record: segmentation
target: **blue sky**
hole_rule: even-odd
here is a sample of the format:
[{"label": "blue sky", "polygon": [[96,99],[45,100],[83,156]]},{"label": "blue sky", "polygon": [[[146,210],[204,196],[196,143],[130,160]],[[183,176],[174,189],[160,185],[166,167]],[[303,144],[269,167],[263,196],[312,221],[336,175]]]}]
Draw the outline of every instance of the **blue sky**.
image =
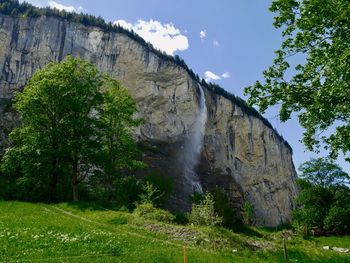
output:
[{"label": "blue sky", "polygon": [[[185,60],[188,66],[194,70],[199,76],[218,83],[222,87],[238,96],[245,98],[243,94],[244,87],[251,85],[257,80],[262,80],[262,72],[271,64],[274,57],[274,50],[278,49],[282,40],[280,32],[272,27],[273,15],[267,10],[271,1],[251,0],[175,0],[90,0],[58,0],[54,1],[46,0],[26,0],[38,6],[47,6],[87,13],[102,17],[107,21],[116,22],[137,32],[156,47],[165,51],[170,54],[177,54]],[[299,141],[302,137],[302,129],[295,118],[284,123],[278,122],[278,107],[273,107],[264,115],[284,138],[289,142],[294,151],[293,157],[296,168],[311,157],[317,157],[315,153],[305,152],[304,147]],[[345,162],[343,158],[339,158],[338,162],[346,172],[350,172],[350,164]]]}]

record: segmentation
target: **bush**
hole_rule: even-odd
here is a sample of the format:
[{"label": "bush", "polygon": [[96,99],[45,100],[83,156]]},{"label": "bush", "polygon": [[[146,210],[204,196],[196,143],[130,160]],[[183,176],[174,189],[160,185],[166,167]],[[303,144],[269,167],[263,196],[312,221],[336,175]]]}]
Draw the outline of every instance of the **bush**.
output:
[{"label": "bush", "polygon": [[169,212],[155,207],[150,203],[142,203],[137,206],[133,212],[133,218],[137,220],[138,219],[142,219],[167,223],[173,223],[176,217]]},{"label": "bush", "polygon": [[333,206],[329,211],[328,215],[325,217],[324,224],[325,229],[335,231],[339,233],[345,233],[349,232],[350,222],[350,213],[349,209],[343,207],[339,207]]},{"label": "bush", "polygon": [[163,193],[156,188],[153,184],[147,181],[143,186],[142,184],[142,192],[140,195],[140,199],[141,203],[149,203],[153,205],[163,196]]},{"label": "bush", "polygon": [[175,223],[182,225],[185,225],[189,223],[188,214],[186,213],[175,213]]},{"label": "bush", "polygon": [[243,206],[243,220],[246,225],[252,225],[253,223],[253,207],[251,203],[247,201],[246,201]]},{"label": "bush", "polygon": [[214,208],[215,202],[213,196],[213,195],[208,192],[204,195],[204,199],[198,204],[193,204],[191,213],[189,215],[189,222],[195,225],[214,226],[223,224],[222,223],[222,218],[218,216],[215,212],[215,206]]},{"label": "bush", "polygon": [[173,181],[171,177],[166,175],[162,174],[160,170],[154,170],[147,175],[145,179],[147,185],[147,183],[149,183],[153,185],[159,192],[159,193],[158,197],[154,200],[151,202],[157,207],[161,207],[162,209],[165,205],[170,195],[172,194],[173,190]]},{"label": "bush", "polygon": [[234,225],[238,222],[238,218],[235,211],[232,207],[228,198],[225,194],[223,189],[217,188],[211,193],[213,193],[214,201],[215,201],[214,205],[215,211],[221,218],[222,216],[222,222],[223,226],[230,227],[234,227]]},{"label": "bush", "polygon": [[142,193],[142,187],[138,180],[133,176],[129,176],[124,178],[120,178],[117,182],[116,189],[116,194],[117,204],[121,207],[127,207],[131,212],[135,207],[135,203],[139,202],[140,198],[140,194]]}]

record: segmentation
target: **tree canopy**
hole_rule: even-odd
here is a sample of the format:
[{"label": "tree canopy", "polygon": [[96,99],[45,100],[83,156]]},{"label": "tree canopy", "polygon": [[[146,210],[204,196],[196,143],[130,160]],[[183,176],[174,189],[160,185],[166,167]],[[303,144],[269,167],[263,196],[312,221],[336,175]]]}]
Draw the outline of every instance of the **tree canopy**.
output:
[{"label": "tree canopy", "polygon": [[274,0],[269,10],[275,13],[274,26],[282,31],[283,41],[272,64],[263,74],[265,79],[264,83],[257,81],[254,86],[247,87],[244,92],[250,95],[249,104],[258,105],[262,113],[270,106],[280,104],[280,121],[290,120],[292,113],[297,113],[301,126],[305,128],[303,142],[309,150],[319,151],[321,144],[329,151],[332,158],[336,158],[341,151],[346,157],[350,150],[350,23],[350,2],[346,0]]},{"label": "tree canopy", "polygon": [[324,158],[318,158],[316,159],[312,159],[300,165],[299,169],[301,178],[316,186],[326,187],[333,186],[341,185],[350,184],[350,177],[347,173],[342,170],[340,166],[332,162],[331,162]]},{"label": "tree canopy", "polygon": [[293,219],[295,224],[303,227],[306,232],[310,231],[313,227],[322,230],[326,230],[335,231],[339,233],[345,233],[350,231],[350,189],[348,186],[350,182],[350,176],[330,160],[323,158],[317,158],[306,162],[299,167],[300,175],[301,179],[298,179],[300,190],[299,194],[296,200],[297,207],[293,213]]},{"label": "tree canopy", "polygon": [[[24,199],[54,201],[58,199],[72,199],[67,197],[66,190],[70,188],[74,200],[78,200],[78,185],[85,180],[93,178],[95,174],[108,174],[109,178],[118,176],[122,169],[130,169],[140,164],[137,160],[138,153],[137,146],[132,135],[132,129],[141,122],[132,117],[137,110],[134,102],[127,92],[118,82],[99,72],[95,66],[86,61],[68,56],[60,63],[53,62],[35,73],[26,86],[23,93],[16,93],[14,107],[19,113],[21,118],[21,125],[13,130],[9,135],[13,145],[6,152],[3,158],[1,167],[3,172],[13,178]],[[104,185],[108,185],[107,178],[102,176]],[[60,192],[56,193],[59,186]]]}]

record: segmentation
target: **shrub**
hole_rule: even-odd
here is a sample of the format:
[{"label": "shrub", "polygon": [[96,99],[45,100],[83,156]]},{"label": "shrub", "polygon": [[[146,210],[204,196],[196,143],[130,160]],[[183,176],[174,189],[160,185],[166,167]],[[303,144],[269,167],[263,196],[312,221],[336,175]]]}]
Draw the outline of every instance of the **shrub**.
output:
[{"label": "shrub", "polygon": [[215,212],[215,206],[214,208],[215,202],[213,196],[213,195],[208,192],[204,195],[204,199],[198,204],[193,204],[191,213],[189,215],[189,222],[195,225],[214,226],[223,224],[222,223],[222,218],[218,216]]},{"label": "shrub", "polygon": [[230,227],[232,227],[237,223],[238,219],[235,211],[232,207],[228,198],[225,194],[223,190],[219,188],[217,188],[211,193],[213,193],[214,201],[215,201],[214,205],[215,211],[221,218],[222,216],[222,222],[223,226]]},{"label": "shrub", "polygon": [[162,174],[160,170],[154,170],[147,175],[145,179],[146,183],[151,183],[159,192],[159,194],[156,199],[151,202],[157,207],[164,207],[170,195],[172,194],[173,190],[173,181],[171,177],[166,175]]},{"label": "shrub", "polygon": [[246,225],[252,225],[253,221],[253,207],[251,203],[247,201],[246,201],[243,206],[243,220]]},{"label": "shrub", "polygon": [[153,205],[163,196],[163,193],[156,188],[153,184],[147,181],[146,182],[143,186],[142,184],[142,192],[140,195],[140,199],[141,203],[149,203]]},{"label": "shrub", "polygon": [[182,225],[185,225],[189,223],[188,214],[186,213],[175,213],[175,223]]},{"label": "shrub", "polygon": [[117,204],[121,207],[123,206],[128,208],[130,212],[131,211],[135,208],[135,202],[139,202],[140,198],[141,197],[139,197],[142,192],[142,188],[140,183],[139,182],[136,178],[132,176],[127,176],[129,177],[121,178],[117,181],[116,188],[116,194]]},{"label": "shrub", "polygon": [[162,222],[166,223],[170,223],[174,222],[175,218],[176,217],[169,212],[155,207],[150,203],[142,203],[137,206],[133,212],[133,218],[137,220],[140,219]]}]

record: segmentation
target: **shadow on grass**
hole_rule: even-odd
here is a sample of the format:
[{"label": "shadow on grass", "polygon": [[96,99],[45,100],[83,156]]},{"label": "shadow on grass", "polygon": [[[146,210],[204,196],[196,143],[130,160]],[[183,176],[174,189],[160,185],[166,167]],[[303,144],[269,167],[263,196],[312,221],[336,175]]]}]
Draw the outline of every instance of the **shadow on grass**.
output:
[{"label": "shadow on grass", "polygon": [[235,233],[239,233],[244,234],[247,236],[254,237],[263,238],[261,237],[265,236],[256,230],[250,227],[243,224],[238,224],[231,226],[229,229],[235,232]]},{"label": "shadow on grass", "polygon": [[120,217],[116,217],[106,222],[110,223],[108,224],[117,225],[122,225],[127,224],[128,220],[129,219],[125,216],[118,216]]},{"label": "shadow on grass", "polygon": [[286,230],[292,230],[292,226],[289,224],[282,224],[284,225],[279,225],[276,227],[262,227],[263,230],[267,232],[276,232]]},{"label": "shadow on grass", "polygon": [[69,202],[68,201],[67,206],[78,210],[85,211],[99,211],[114,210],[115,208],[116,207],[111,204],[103,204],[92,202],[82,202],[78,201],[80,202]]}]

